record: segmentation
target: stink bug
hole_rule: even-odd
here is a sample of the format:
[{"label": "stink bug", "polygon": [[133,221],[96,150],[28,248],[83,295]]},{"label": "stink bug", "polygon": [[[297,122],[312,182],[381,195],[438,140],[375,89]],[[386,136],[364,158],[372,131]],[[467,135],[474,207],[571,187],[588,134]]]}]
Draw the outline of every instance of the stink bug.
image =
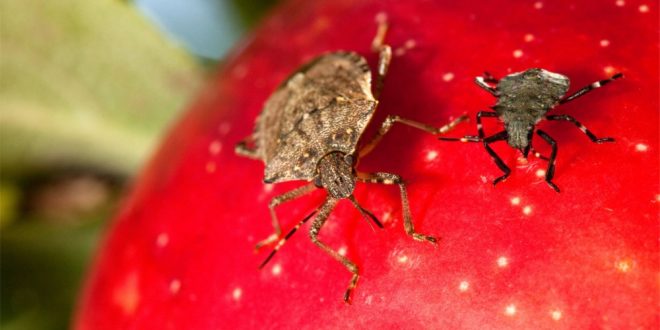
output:
[{"label": "stink bug", "polygon": [[[533,68],[525,71],[508,75],[499,81],[488,73],[475,79],[476,84],[497,98],[497,103],[491,108],[495,111],[479,111],[476,117],[478,136],[466,136],[462,138],[450,138],[440,137],[439,139],[449,141],[474,142],[483,142],[485,148],[496,164],[505,174],[493,180],[493,185],[498,183],[510,176],[511,170],[494,151],[489,145],[494,142],[506,140],[510,146],[521,151],[526,159],[532,147],[531,141],[534,131],[551,146],[551,153],[549,158],[543,156],[535,151],[535,155],[549,162],[545,175],[545,180],[555,191],[560,192],[559,188],[552,182],[555,170],[555,161],[558,149],[555,140],[542,130],[537,130],[534,126],[544,119],[568,121],[572,123],[588,136],[593,143],[615,142],[612,137],[598,138],[582,124],[569,115],[544,115],[559,104],[563,104],[574,100],[623,76],[620,72],[608,79],[597,81],[568,96],[564,96],[569,87],[569,77],[537,68]],[[505,129],[493,135],[486,137],[483,130],[481,121],[481,117],[497,117],[504,125]]]},{"label": "stink bug", "polygon": [[[265,183],[275,183],[294,180],[306,180],[308,184],[273,198],[269,204],[274,231],[272,235],[257,244],[257,249],[277,242],[273,250],[260,267],[264,266],[300,226],[316,214],[310,232],[311,241],[347,268],[353,274],[343,300],[349,304],[351,293],[357,284],[359,272],[356,264],[318,239],[318,234],[338,201],[348,199],[364,217],[369,217],[378,227],[383,226],[372,213],[360,206],[353,195],[356,182],[391,184],[399,185],[405,232],[415,240],[436,243],[436,238],[415,231],[408,202],[406,187],[401,177],[395,174],[379,172],[373,173],[362,173],[356,170],[357,161],[371,151],[396,121],[436,135],[447,132],[466,117],[461,117],[440,128],[393,116],[387,118],[374,138],[360,148],[356,148],[363,132],[372,118],[378,102],[378,97],[391,60],[391,47],[383,43],[387,28],[386,17],[382,14],[377,16],[378,28],[371,49],[379,55],[375,92],[372,93],[371,72],[365,58],[353,52],[338,51],[321,55],[301,67],[292,75],[270,96],[257,120],[253,134],[235,147],[238,154],[265,162]],[[316,210],[300,222],[284,238],[275,211],[275,207],[312,191],[317,188],[325,189],[327,193],[326,201]]]}]

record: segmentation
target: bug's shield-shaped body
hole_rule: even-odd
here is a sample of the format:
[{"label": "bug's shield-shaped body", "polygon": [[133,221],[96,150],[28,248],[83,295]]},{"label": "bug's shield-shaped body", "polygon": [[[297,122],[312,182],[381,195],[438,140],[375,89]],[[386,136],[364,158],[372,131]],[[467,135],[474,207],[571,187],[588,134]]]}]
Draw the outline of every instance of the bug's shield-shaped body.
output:
[{"label": "bug's shield-shaped body", "polygon": [[304,66],[283,83],[267,101],[261,114],[258,119],[253,135],[257,156],[266,164],[264,181],[269,183],[293,180],[311,180],[315,177],[319,160],[331,152],[338,151],[351,156],[355,151],[358,140],[374,113],[377,103],[371,91],[371,74],[365,59],[361,56],[351,52],[333,52],[319,57]]},{"label": "bug's shield-shaped body", "polygon": [[[497,103],[492,107],[496,112],[484,111],[479,111],[476,117],[478,136],[466,136],[462,138],[439,138],[448,141],[481,142],[496,164],[504,174],[494,180],[493,184],[503,181],[510,175],[511,170],[489,145],[493,143],[506,140],[509,145],[520,150],[525,159],[533,148],[531,142],[534,132],[551,146],[551,156],[546,157],[535,151],[536,156],[548,161],[545,179],[549,186],[559,193],[559,188],[552,181],[555,169],[555,161],[558,149],[556,141],[543,130],[536,129],[535,125],[544,119],[567,121],[572,123],[586,135],[594,143],[614,142],[614,138],[609,137],[599,138],[573,117],[566,115],[555,115],[545,116],[545,114],[559,104],[564,104],[623,77],[620,72],[607,79],[600,80],[582,88],[568,96],[564,96],[569,88],[570,81],[566,76],[537,68],[533,68],[525,71],[511,74],[499,80],[485,71],[484,76],[476,77],[475,82],[478,86],[497,98]],[[484,132],[481,122],[482,118],[495,118],[499,118],[504,124],[506,130],[487,136]],[[494,88],[493,83],[498,84]]]},{"label": "bug's shield-shaped body", "polygon": [[529,145],[528,136],[533,126],[543,119],[545,114],[561,100],[569,88],[569,80],[566,76],[541,69],[535,68],[509,75],[501,79],[497,85],[498,98],[496,104],[493,108],[499,117],[504,123],[509,137],[508,142],[514,148],[523,149]]}]

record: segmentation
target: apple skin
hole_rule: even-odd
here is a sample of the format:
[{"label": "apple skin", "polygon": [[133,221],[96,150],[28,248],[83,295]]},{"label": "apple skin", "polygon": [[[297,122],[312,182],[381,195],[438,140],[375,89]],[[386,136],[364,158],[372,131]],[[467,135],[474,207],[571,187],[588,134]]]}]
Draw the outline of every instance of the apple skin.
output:
[{"label": "apple skin", "polygon": [[[633,1],[375,1],[300,0],[283,3],[230,57],[209,86],[170,132],[151,162],[144,169],[121,208],[91,270],[73,323],[76,329],[350,328],[425,328],[650,329],[660,327],[659,313],[658,167],[658,3]],[[472,83],[485,69],[497,77],[537,66],[570,77],[573,90],[621,71],[626,77],[551,111],[555,114],[571,114],[600,137],[615,136],[616,143],[594,144],[570,123],[541,121],[538,126],[554,137],[559,146],[555,182],[563,191],[556,194],[537,174],[547,163],[533,156],[522,162],[519,152],[500,142],[494,148],[514,171],[508,180],[493,187],[491,181],[501,174],[480,143],[447,143],[410,128],[396,126],[357,167],[364,172],[381,171],[396,173],[406,178],[414,224],[420,232],[442,236],[437,247],[412,240],[403,231],[400,200],[396,187],[359,183],[354,196],[385,223],[385,230],[373,230],[348,202],[340,202],[319,237],[358,263],[362,274],[351,306],[341,301],[351,273],[308,241],[307,226],[294,235],[263,270],[257,268],[269,251],[254,252],[253,244],[272,233],[267,203],[272,197],[302,184],[298,182],[263,185],[263,163],[234,155],[233,145],[250,134],[263,103],[283,79],[303,63],[327,51],[352,50],[365,56],[373,69],[378,57],[369,50],[376,28],[374,18],[379,11],[387,13],[391,26],[385,41],[395,48],[415,44],[402,55],[394,56],[378,110],[365,136],[372,136],[387,114],[395,114],[439,126],[466,112],[470,117],[494,104],[495,99]],[[325,194],[322,190],[279,207],[277,211],[285,232],[322,202]],[[474,119],[446,135],[476,134]],[[488,118],[484,129],[492,134],[502,129],[501,123]],[[536,136],[533,143],[544,154],[550,153],[546,143]]]}]

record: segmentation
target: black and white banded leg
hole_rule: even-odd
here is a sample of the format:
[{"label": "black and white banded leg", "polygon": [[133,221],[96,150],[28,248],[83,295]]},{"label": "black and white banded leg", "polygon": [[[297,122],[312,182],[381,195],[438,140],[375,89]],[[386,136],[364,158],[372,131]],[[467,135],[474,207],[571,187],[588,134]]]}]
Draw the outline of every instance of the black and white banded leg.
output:
[{"label": "black and white banded leg", "polygon": [[367,183],[374,183],[390,185],[395,184],[399,186],[402,204],[402,211],[404,223],[404,229],[407,234],[417,241],[427,241],[433,244],[437,243],[438,239],[432,236],[422,234],[415,231],[412,219],[406,188],[404,183],[400,176],[395,174],[380,172],[374,173],[358,173],[357,178],[359,181]]},{"label": "black and white banded leg", "polygon": [[314,183],[310,183],[287,192],[277,196],[273,197],[269,203],[269,208],[271,217],[272,225],[274,229],[274,233],[265,239],[259,242],[255,246],[255,250],[258,250],[264,246],[269,245],[280,239],[281,235],[281,227],[278,220],[275,209],[278,205],[292,200],[302,196],[309,193],[317,188]]},{"label": "black and white banded leg", "polygon": [[546,119],[551,120],[559,121],[560,120],[564,121],[568,121],[572,123],[577,127],[585,134],[588,136],[591,141],[595,143],[600,143],[613,142],[616,140],[611,137],[599,138],[578,121],[572,117],[568,115],[551,115],[546,117]]},{"label": "black and white banded leg", "polygon": [[485,134],[483,130],[483,126],[481,120],[482,117],[496,118],[498,115],[494,112],[485,111],[481,111],[477,113],[476,119],[477,125],[478,135],[480,139],[484,139],[485,138]]},{"label": "black and white banded leg", "polygon": [[533,137],[534,129],[532,128],[533,129],[529,129],[527,135],[527,141],[531,141],[527,144],[527,146],[522,149],[521,149],[524,159],[528,159],[528,157],[529,153],[532,148],[531,142]]},{"label": "black and white banded leg", "polygon": [[499,141],[507,140],[509,134],[505,131],[501,131],[501,132],[486,138],[483,141],[484,146],[487,151],[500,170],[505,174],[497,178],[493,182],[493,186],[504,180],[510,176],[511,171],[510,169],[490,146],[490,144]]},{"label": "black and white banded leg", "polygon": [[597,81],[589,85],[582,88],[576,92],[562,99],[559,103],[562,104],[569,102],[584,95],[593,90],[601,87],[606,85],[615,80],[623,77],[623,73],[618,73],[607,79]]},{"label": "black and white banded leg", "polygon": [[321,207],[310,229],[310,237],[312,242],[333,258],[341,263],[353,274],[343,298],[345,302],[350,304],[351,300],[351,294],[357,284],[359,277],[359,270],[356,264],[327,245],[318,239],[318,235],[321,229],[327,220],[330,213],[335,206],[338,200],[329,197]]},{"label": "black and white banded leg", "polygon": [[541,130],[537,130],[537,134],[547,142],[551,147],[551,154],[549,158],[549,163],[546,172],[545,176],[545,180],[551,188],[557,192],[561,192],[557,185],[552,182],[553,177],[554,177],[556,156],[558,149],[556,141],[549,136],[548,134]]},{"label": "black and white banded leg", "polygon": [[495,112],[485,111],[479,111],[476,116],[476,121],[478,136],[465,136],[461,138],[439,137],[439,140],[447,141],[470,142],[481,142],[484,140],[485,134],[483,130],[482,120],[481,122],[482,117],[488,117],[493,118],[499,116]]}]

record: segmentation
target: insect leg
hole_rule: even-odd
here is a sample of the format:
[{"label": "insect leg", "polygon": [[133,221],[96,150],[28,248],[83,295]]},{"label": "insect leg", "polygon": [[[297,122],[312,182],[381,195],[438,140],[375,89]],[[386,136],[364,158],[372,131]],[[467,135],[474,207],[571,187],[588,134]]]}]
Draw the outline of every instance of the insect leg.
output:
[{"label": "insect leg", "polygon": [[497,117],[498,115],[494,112],[485,111],[481,111],[477,113],[476,119],[478,132],[478,136],[482,139],[486,138],[485,137],[481,120],[482,117]]},{"label": "insect leg", "polygon": [[581,89],[569,96],[562,99],[559,103],[562,104],[569,102],[584,95],[593,90],[601,87],[606,85],[615,80],[623,77],[623,73],[618,73],[607,79],[597,81]]},{"label": "insect leg", "polygon": [[496,89],[488,84],[490,82],[494,79],[492,76],[488,76],[484,77],[483,76],[479,76],[475,78],[475,83],[480,87],[488,92],[492,95],[496,97],[498,96],[498,93]]},{"label": "insect leg", "polygon": [[317,210],[314,210],[307,216],[296,225],[291,230],[287,235],[279,240],[278,243],[265,260],[260,264],[259,269],[262,269],[273,257],[276,253],[294,233],[305,223],[315,214],[316,214]]},{"label": "insect leg", "polygon": [[235,149],[235,153],[242,156],[253,159],[259,159],[258,155],[257,154],[257,149],[248,147],[248,141],[252,139],[251,137],[250,137],[236,144]]},{"label": "insect leg", "polygon": [[377,70],[377,76],[375,90],[375,98],[378,99],[382,90],[385,77],[387,74],[392,55],[392,51],[390,46],[384,43],[385,36],[387,32],[388,26],[387,17],[385,13],[379,13],[376,17],[376,22],[378,26],[376,34],[372,42],[372,51],[379,53],[379,60]]},{"label": "insect leg", "polygon": [[343,298],[346,303],[350,303],[351,293],[356,286],[359,276],[359,270],[356,264],[340,254],[318,239],[318,234],[328,218],[329,214],[337,203],[337,199],[328,198],[321,207],[317,216],[311,226],[310,231],[310,237],[312,242],[333,258],[341,263],[353,274]]},{"label": "insect leg", "polygon": [[552,115],[545,117],[549,120],[559,120],[568,121],[572,123],[579,128],[582,132],[588,136],[591,141],[596,143],[613,142],[615,141],[614,138],[608,137],[603,138],[599,138],[596,136],[583,125],[571,116],[567,115]]},{"label": "insect leg", "polygon": [[460,123],[468,119],[467,115],[462,115],[449,123],[439,128],[412,120],[407,119],[394,115],[390,115],[385,120],[373,139],[362,147],[359,152],[359,157],[363,157],[372,151],[374,147],[378,144],[384,135],[390,130],[394,123],[400,123],[429,133],[434,135],[443,134],[451,130]]},{"label": "insect leg", "polygon": [[495,185],[505,179],[510,175],[511,171],[502,160],[489,145],[491,143],[507,139],[509,134],[505,131],[501,131],[501,132],[486,138],[483,140],[485,148],[490,155],[493,160],[496,164],[505,174],[495,179],[492,183]]},{"label": "insect leg", "polygon": [[281,236],[281,228],[275,211],[275,207],[281,204],[289,201],[299,197],[313,191],[317,187],[312,183],[311,183],[292,190],[280,195],[273,197],[270,202],[269,206],[272,223],[275,232],[265,239],[257,243],[254,250],[258,250],[264,246],[272,243],[278,240]]},{"label": "insect leg", "polygon": [[473,142],[482,142],[485,136],[483,129],[483,126],[481,120],[482,117],[497,117],[498,115],[494,112],[485,111],[481,111],[477,113],[476,120],[478,133],[478,137],[472,136],[466,136],[462,138],[452,138],[442,137],[438,138],[439,140],[448,141]]},{"label": "insect leg", "polygon": [[556,141],[549,136],[548,134],[541,130],[537,130],[537,134],[541,137],[548,143],[550,144],[552,149],[551,154],[549,160],[549,164],[546,173],[545,180],[548,184],[552,188],[557,192],[561,190],[551,181],[554,175],[555,167],[556,154],[558,149]]},{"label": "insect leg", "polygon": [[414,229],[407,195],[407,191],[404,183],[400,176],[394,174],[379,172],[374,173],[358,173],[357,178],[359,181],[367,183],[392,184],[397,184],[400,189],[402,204],[402,210],[404,222],[404,228],[407,234],[419,241],[427,241],[434,244],[439,240],[434,237],[425,235],[417,232]]},{"label": "insect leg", "polygon": [[485,71],[482,77],[483,77],[484,82],[491,84],[496,84],[500,81],[493,76],[489,72]]}]

